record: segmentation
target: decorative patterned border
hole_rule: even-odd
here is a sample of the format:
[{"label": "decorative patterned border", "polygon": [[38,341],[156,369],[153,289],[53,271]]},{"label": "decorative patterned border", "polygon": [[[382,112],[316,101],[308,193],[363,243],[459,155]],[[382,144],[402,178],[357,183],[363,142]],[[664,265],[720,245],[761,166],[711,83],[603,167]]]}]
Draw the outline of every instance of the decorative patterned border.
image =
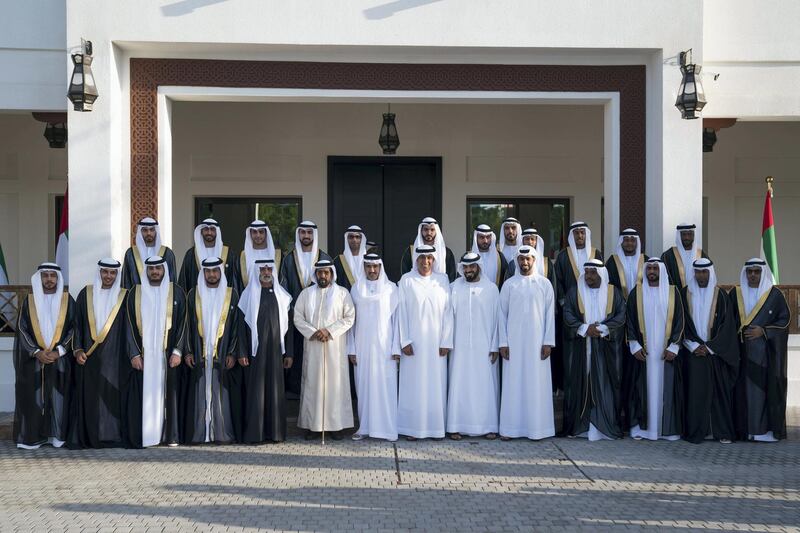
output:
[{"label": "decorative patterned border", "polygon": [[620,228],[635,227],[645,236],[646,72],[644,65],[617,66],[411,64],[328,63],[132,58],[130,63],[131,71],[131,225],[143,217],[157,213],[158,189],[157,89],[161,85],[263,88],[292,88],[421,91],[425,90],[583,92],[619,92],[620,99]]}]

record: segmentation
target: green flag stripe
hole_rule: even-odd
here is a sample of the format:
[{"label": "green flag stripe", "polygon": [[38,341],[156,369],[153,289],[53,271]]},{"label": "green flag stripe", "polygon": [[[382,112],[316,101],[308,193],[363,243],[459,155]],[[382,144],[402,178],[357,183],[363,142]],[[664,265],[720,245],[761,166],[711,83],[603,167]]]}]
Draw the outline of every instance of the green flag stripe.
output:
[{"label": "green flag stripe", "polygon": [[770,267],[774,276],[776,284],[779,283],[778,257],[774,225],[765,229],[762,235],[762,245],[764,258]]}]

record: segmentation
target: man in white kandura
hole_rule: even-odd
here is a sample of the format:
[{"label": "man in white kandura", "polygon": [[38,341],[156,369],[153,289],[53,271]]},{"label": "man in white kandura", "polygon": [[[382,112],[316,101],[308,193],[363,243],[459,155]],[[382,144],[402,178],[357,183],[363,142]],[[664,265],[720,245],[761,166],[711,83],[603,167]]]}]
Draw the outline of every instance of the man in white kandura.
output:
[{"label": "man in white kandura", "polygon": [[458,268],[460,277],[451,284],[451,301],[454,318],[454,348],[450,358],[448,386],[447,430],[453,440],[461,440],[461,433],[472,436],[485,435],[487,439],[495,440],[498,429],[499,403],[498,325],[499,309],[499,291],[491,278],[483,276],[483,268],[481,257],[472,251],[462,255]]},{"label": "man in white kandura", "polygon": [[522,246],[517,250],[515,275],[506,281],[501,291],[500,298],[499,350],[503,360],[503,378],[499,430],[502,439],[525,437],[536,440],[555,435],[551,370],[548,358],[555,343],[555,309],[553,288],[549,281],[538,273],[535,267],[536,251],[529,246]]},{"label": "man in white kandura", "polygon": [[348,365],[346,354],[346,333],[354,325],[355,311],[350,293],[335,283],[336,277],[332,261],[325,259],[316,262],[314,266],[316,283],[303,290],[297,300],[294,312],[294,325],[304,338],[304,358],[303,362],[298,427],[307,429],[306,440],[316,438],[320,432],[329,432],[334,441],[342,438],[341,430],[352,427],[353,422]]},{"label": "man in white kandura", "polygon": [[359,427],[352,440],[360,440],[367,436],[394,441],[397,437],[397,362],[400,358],[399,333],[397,328],[399,296],[397,286],[386,277],[382,260],[377,254],[366,254],[363,259],[364,274],[350,291],[356,310],[355,326],[348,333],[348,352],[351,363],[355,366],[355,382],[358,399]]},{"label": "man in white kandura", "polygon": [[446,274],[435,272],[436,250],[433,246],[423,245],[414,249],[414,268],[402,277],[399,284],[400,300],[399,330],[403,356],[400,362],[398,413],[398,432],[410,440],[421,438],[444,438],[445,426],[447,391],[447,355],[452,346],[453,319],[451,306],[449,281]]}]

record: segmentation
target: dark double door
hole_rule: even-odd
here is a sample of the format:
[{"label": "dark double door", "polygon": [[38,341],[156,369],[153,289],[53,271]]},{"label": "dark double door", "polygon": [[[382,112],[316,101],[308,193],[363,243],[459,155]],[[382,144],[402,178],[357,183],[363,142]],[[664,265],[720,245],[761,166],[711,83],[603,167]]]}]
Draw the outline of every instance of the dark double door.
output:
[{"label": "dark double door", "polygon": [[331,255],[342,253],[344,242],[344,233],[351,224],[359,225],[365,232],[369,240],[377,242],[382,255],[388,278],[397,282],[401,276],[400,266],[402,254],[414,240],[420,220],[429,215],[441,220],[441,157],[351,157],[329,156],[328,161],[328,250]]}]

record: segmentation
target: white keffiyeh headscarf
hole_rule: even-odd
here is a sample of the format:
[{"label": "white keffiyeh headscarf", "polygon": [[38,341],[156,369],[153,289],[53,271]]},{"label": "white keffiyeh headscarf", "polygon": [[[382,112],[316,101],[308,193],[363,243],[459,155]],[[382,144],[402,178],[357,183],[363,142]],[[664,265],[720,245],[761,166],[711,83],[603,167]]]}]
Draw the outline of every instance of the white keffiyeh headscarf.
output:
[{"label": "white keffiyeh headscarf", "polygon": [[[36,308],[36,312],[45,346],[50,346],[52,343],[60,312],[64,285],[63,277],[60,268],[56,263],[41,263],[31,278],[31,287]],[[44,272],[56,272],[58,280],[55,291],[51,294],[45,294],[42,284],[41,275]]]},{"label": "white keffiyeh headscarf", "polygon": [[[104,327],[113,309],[117,302],[121,288],[121,264],[117,261],[111,258],[99,260],[92,292],[92,303],[94,314],[96,331],[101,331]],[[101,269],[113,269],[117,271],[117,276],[111,288],[104,290],[101,275]]]}]

